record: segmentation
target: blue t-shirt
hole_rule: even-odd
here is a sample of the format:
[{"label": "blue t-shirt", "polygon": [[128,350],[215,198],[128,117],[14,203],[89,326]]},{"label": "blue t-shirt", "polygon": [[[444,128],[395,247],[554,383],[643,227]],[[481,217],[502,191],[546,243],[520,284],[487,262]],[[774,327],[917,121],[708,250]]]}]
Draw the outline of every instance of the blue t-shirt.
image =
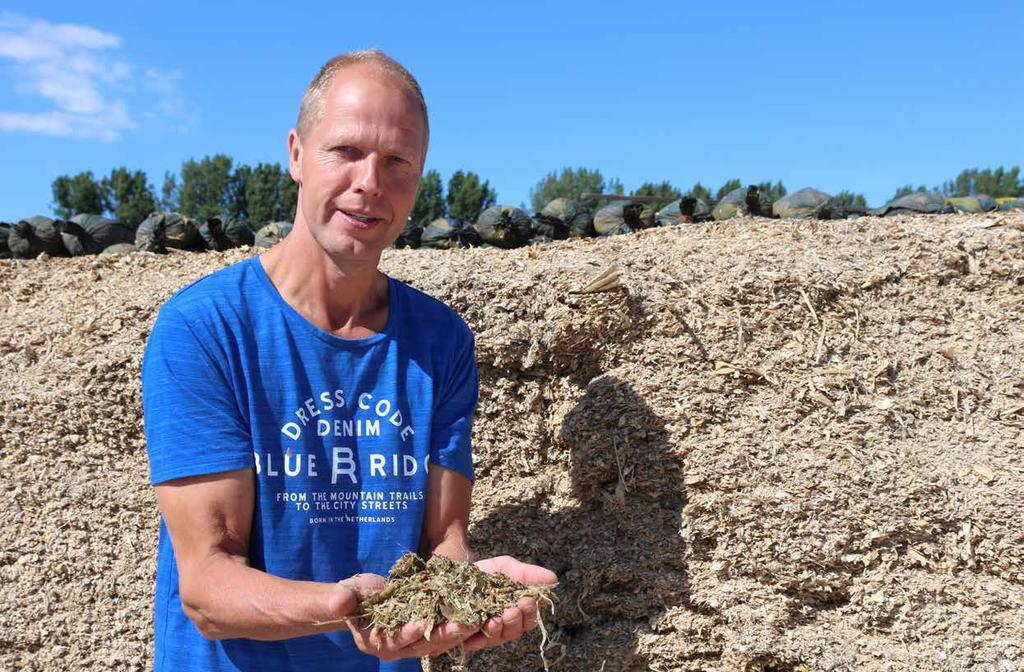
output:
[{"label": "blue t-shirt", "polygon": [[[423,522],[428,464],[438,464],[472,478],[470,436],[478,388],[473,336],[463,320],[443,303],[388,277],[389,311],[385,329],[364,339],[343,339],[316,327],[288,304],[273,286],[257,256],[222,269],[184,288],[162,306],[146,347],[142,370],[144,421],[152,483],[249,467],[256,471],[255,505],[248,558],[252,567],[289,579],[334,582],[364,571],[384,575],[397,558],[418,546]],[[416,659],[387,664],[359,652],[347,630],[269,643],[247,639],[205,640],[181,609],[176,562],[166,526],[161,519],[155,603],[155,671],[264,670],[419,671]]]}]

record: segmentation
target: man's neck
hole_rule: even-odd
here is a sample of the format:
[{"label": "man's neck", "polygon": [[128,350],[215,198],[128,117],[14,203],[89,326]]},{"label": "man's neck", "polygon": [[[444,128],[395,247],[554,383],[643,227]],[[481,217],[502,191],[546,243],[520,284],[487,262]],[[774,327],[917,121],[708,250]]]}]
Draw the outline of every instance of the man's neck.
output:
[{"label": "man's neck", "polygon": [[303,224],[296,222],[296,228],[281,242],[259,257],[267,275],[284,300],[317,327],[343,338],[365,338],[382,330],[388,318],[388,286],[386,278],[372,261],[331,259],[314,240]]}]

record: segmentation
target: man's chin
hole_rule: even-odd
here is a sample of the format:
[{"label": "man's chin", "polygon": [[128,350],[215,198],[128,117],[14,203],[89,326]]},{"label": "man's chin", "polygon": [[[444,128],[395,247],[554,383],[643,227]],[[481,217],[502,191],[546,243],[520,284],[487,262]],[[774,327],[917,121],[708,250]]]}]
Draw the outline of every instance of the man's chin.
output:
[{"label": "man's chin", "polygon": [[327,241],[317,241],[322,250],[333,260],[337,263],[347,261],[378,261],[384,248],[379,244],[369,241],[365,241],[349,236],[339,236]]}]

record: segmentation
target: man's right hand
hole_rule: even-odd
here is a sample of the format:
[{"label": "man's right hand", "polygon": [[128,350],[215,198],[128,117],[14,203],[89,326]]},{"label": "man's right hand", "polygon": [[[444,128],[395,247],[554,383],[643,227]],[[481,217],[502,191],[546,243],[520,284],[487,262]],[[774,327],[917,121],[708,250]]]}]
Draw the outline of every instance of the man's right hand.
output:
[{"label": "man's right hand", "polygon": [[435,626],[430,634],[430,640],[425,639],[425,625],[421,620],[407,624],[388,637],[375,628],[364,627],[354,619],[348,621],[349,627],[358,648],[363,652],[388,662],[406,658],[422,658],[441,654],[458,646],[465,640],[480,630],[476,627],[465,626],[449,622],[444,622]]}]

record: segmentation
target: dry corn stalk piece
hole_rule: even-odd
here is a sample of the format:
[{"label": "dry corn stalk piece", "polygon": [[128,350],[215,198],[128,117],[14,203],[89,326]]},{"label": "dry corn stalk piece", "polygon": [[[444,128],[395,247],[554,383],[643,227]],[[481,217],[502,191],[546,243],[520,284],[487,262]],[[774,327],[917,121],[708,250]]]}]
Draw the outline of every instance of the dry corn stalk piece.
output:
[{"label": "dry corn stalk piece", "polygon": [[621,287],[620,272],[616,265],[612,265],[603,271],[586,285],[584,287],[569,291],[573,294],[592,293],[610,291]]}]

